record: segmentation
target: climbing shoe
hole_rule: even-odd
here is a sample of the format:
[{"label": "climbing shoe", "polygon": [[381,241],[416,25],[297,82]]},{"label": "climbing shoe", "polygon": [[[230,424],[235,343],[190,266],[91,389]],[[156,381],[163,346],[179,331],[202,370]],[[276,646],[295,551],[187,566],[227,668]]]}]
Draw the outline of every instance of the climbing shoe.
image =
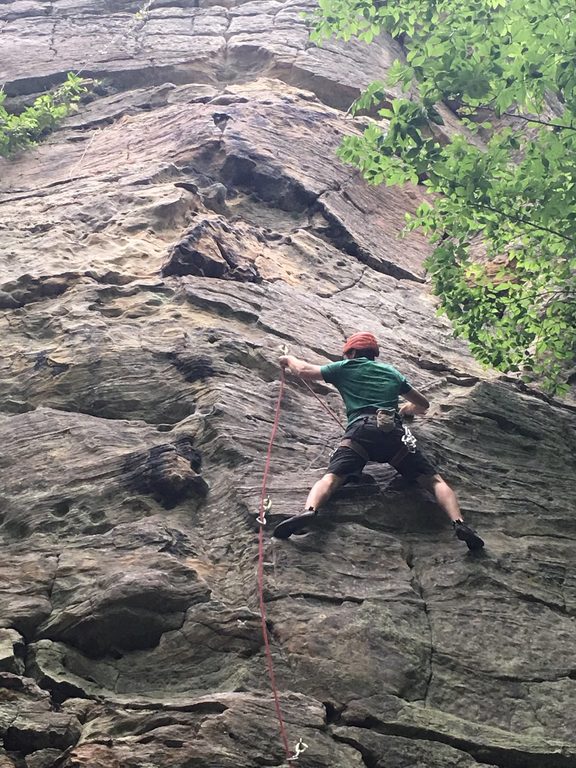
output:
[{"label": "climbing shoe", "polygon": [[301,532],[306,528],[308,523],[316,516],[317,511],[311,508],[300,514],[289,518],[278,525],[274,528],[273,535],[275,538],[282,539],[286,539],[293,534]]},{"label": "climbing shoe", "polygon": [[456,537],[465,542],[470,550],[478,550],[484,547],[484,542],[480,536],[471,528],[462,521],[454,521],[453,525]]}]

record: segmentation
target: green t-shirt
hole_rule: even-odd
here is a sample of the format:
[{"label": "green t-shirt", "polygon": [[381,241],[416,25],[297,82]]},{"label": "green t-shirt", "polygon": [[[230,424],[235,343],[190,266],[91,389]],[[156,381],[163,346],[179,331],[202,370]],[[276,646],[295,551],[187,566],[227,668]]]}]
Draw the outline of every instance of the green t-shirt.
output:
[{"label": "green t-shirt", "polygon": [[403,375],[393,366],[381,363],[364,358],[356,358],[331,363],[321,367],[321,373],[325,381],[334,385],[340,393],[346,406],[348,424],[352,423],[363,415],[365,410],[377,408],[394,409],[398,408],[398,398],[400,394],[406,394],[412,387]]}]

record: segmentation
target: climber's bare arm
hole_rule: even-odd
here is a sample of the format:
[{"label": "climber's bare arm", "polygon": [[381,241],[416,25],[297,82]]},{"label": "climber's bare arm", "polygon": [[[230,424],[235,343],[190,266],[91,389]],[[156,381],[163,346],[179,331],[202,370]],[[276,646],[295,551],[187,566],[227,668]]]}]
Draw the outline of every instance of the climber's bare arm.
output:
[{"label": "climber's bare arm", "polygon": [[429,401],[417,390],[412,387],[408,392],[403,394],[403,396],[408,402],[403,404],[399,410],[400,415],[420,415],[425,413],[428,409],[430,405]]},{"label": "climber's bare arm", "polygon": [[279,360],[280,364],[284,369],[288,368],[293,373],[305,380],[323,380],[320,366],[308,363],[291,355],[282,355]]}]

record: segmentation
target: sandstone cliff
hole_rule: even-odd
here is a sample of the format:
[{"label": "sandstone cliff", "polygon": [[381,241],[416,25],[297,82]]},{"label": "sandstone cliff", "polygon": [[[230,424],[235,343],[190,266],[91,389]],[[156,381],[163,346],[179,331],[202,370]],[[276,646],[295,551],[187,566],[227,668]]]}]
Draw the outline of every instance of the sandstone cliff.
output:
[{"label": "sandstone cliff", "polygon": [[[279,383],[279,346],[319,363],[337,359],[345,335],[363,328],[379,337],[386,357],[433,399],[433,413],[414,427],[420,440],[461,496],[464,512],[487,539],[487,551],[474,558],[458,542],[432,502],[384,468],[369,469],[377,483],[345,488],[305,539],[275,544],[266,533],[265,599],[281,705],[291,746],[301,739],[309,746],[297,763],[304,768],[470,768],[478,764],[508,768],[574,768],[576,764],[576,609],[574,487],[576,410],[480,369],[436,312],[422,272],[428,245],[417,234],[398,240],[404,214],[422,198],[419,189],[372,189],[334,158],[342,134],[358,129],[345,113],[360,86],[382,75],[397,53],[394,43],[310,46],[299,0],[121,2],[116,0],[3,0],[0,6],[1,81],[13,103],[25,101],[72,70],[100,80],[93,98],[47,142],[11,161],[0,161],[0,299],[2,330],[0,365],[1,562],[0,567],[0,768],[246,768],[287,765],[272,701],[260,632],[256,576],[258,498]],[[306,389],[289,380],[270,469],[271,523],[299,509],[338,437],[338,428]],[[337,411],[340,398],[326,386],[315,389]],[[214,124],[214,113],[229,115],[223,131]]]}]

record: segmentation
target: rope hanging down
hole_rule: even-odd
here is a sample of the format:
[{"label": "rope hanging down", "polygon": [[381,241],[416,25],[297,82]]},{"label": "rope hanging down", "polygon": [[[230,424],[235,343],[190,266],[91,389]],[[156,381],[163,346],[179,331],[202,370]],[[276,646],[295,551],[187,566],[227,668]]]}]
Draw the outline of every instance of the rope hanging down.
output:
[{"label": "rope hanging down", "polygon": [[[299,755],[307,749],[307,745],[300,739],[293,754],[290,749],[285,725],[281,710],[266,620],[266,608],[264,598],[264,530],[266,523],[266,513],[271,509],[271,502],[267,495],[267,484],[270,466],[272,449],[279,425],[281,405],[285,387],[285,372],[281,368],[279,391],[275,409],[273,424],[267,450],[257,520],[259,524],[258,551],[258,591],[261,619],[261,626],[270,683],[273,695],[276,713],[279,725],[280,734],[288,762],[298,760]],[[301,379],[306,386],[323,407],[342,429],[343,425],[331,408],[319,397],[305,380]]]},{"label": "rope hanging down", "polygon": [[[306,387],[318,401],[324,409],[339,426],[342,430],[344,426],[338,417],[334,412],[316,393],[303,377],[299,375],[298,377]],[[283,344],[280,348],[281,353],[286,356],[290,353],[287,345]],[[282,370],[282,381],[284,378],[284,370]]]},{"label": "rope hanging down", "polygon": [[260,525],[259,529],[258,552],[258,588],[262,633],[265,649],[269,677],[281,736],[287,760],[293,760],[294,758],[289,747],[286,729],[281,710],[275,676],[266,620],[266,609],[264,599],[264,527],[266,523],[265,513],[270,507],[270,501],[266,495],[266,489],[269,471],[272,447],[278,428],[281,403],[284,391],[285,381],[283,369],[281,372],[280,385],[275,411],[274,420],[267,452],[260,499],[258,521]]},{"label": "rope hanging down", "polygon": [[344,426],[338,417],[330,407],[322,400],[308,383],[301,376],[300,379],[312,394],[319,402],[323,408],[324,408],[334,421],[338,424],[340,428],[344,429]]}]

